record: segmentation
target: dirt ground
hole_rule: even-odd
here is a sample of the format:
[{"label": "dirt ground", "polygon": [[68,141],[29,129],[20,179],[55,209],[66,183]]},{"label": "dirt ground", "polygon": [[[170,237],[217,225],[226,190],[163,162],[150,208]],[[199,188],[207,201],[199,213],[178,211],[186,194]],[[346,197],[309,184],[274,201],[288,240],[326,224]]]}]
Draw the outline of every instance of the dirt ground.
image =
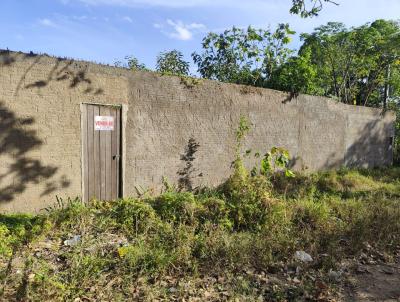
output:
[{"label": "dirt ground", "polygon": [[389,302],[400,301],[400,256],[392,263],[385,263],[363,264],[358,265],[353,271],[353,273],[347,276],[342,292],[343,294],[343,301],[357,301],[368,302],[376,301]]}]

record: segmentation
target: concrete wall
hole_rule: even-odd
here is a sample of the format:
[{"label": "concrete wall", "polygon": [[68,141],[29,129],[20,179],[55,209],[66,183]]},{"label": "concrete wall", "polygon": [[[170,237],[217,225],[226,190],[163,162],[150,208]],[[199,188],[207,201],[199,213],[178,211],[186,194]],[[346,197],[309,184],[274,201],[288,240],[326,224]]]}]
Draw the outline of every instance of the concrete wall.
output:
[{"label": "concrete wall", "polygon": [[345,165],[368,167],[390,165],[392,161],[390,139],[393,135],[394,114],[376,109],[344,105],[326,98],[301,95],[293,100],[284,92],[206,81],[189,88],[179,77],[163,76],[148,72],[132,72],[122,69],[82,62],[4,51],[0,56],[0,212],[36,211],[54,202],[56,194],[62,197],[82,195],[81,151],[81,115],[80,106],[83,102],[107,104],[122,104],[124,109],[124,146],[123,159],[124,196],[135,195],[137,187],[159,191],[164,176],[172,183],[178,183],[186,164],[182,157],[191,138],[198,144],[190,180],[194,185],[217,185],[227,178],[234,155],[235,137],[234,133],[241,115],[246,116],[253,126],[244,143],[244,148],[265,152],[273,146],[280,146],[288,149],[292,155],[295,169],[316,170],[335,168]]}]

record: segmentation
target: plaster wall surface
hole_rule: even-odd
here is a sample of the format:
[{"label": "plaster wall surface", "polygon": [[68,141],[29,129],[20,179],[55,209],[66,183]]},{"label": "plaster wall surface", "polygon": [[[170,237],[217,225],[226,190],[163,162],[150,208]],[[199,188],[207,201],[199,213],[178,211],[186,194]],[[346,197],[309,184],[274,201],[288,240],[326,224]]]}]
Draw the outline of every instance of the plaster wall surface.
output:
[{"label": "plaster wall surface", "polygon": [[[123,164],[124,196],[136,195],[137,187],[157,191],[162,187],[162,179],[166,178],[171,183],[180,183],[186,162],[182,159],[190,139],[198,144],[192,171],[188,177],[193,186],[216,186],[229,176],[235,151],[235,132],[240,116],[245,116],[252,125],[243,145],[243,149],[265,152],[274,146],[285,147],[292,155],[294,169],[311,171],[337,168],[343,166],[373,167],[392,164],[392,152],[390,140],[394,135],[394,114],[377,109],[345,105],[326,98],[303,95],[290,99],[288,94],[273,90],[249,87],[204,80],[192,87],[188,87],[179,77],[164,76],[149,72],[134,72],[118,68],[85,62],[12,52],[1,52],[0,57],[0,212],[28,212],[37,211],[55,202],[56,194],[62,198],[82,196],[82,172],[81,103],[117,104],[123,106]],[[249,167],[255,162],[248,161]]]}]

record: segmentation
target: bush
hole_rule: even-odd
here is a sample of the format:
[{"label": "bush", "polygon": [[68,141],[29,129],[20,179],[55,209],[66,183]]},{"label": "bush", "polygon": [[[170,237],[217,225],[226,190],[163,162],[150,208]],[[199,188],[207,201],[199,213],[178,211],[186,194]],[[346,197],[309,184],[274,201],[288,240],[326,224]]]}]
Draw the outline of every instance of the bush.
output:
[{"label": "bush", "polygon": [[232,220],[235,230],[259,230],[265,222],[267,218],[269,205],[274,202],[271,196],[271,184],[267,177],[263,176],[255,176],[253,177],[246,173],[241,173],[240,170],[235,172],[220,189],[221,193],[226,199],[226,203],[229,210],[230,219]]},{"label": "bush", "polygon": [[120,257],[123,261],[123,264],[127,266],[128,270],[136,274],[145,272],[150,274],[163,272],[167,269],[170,264],[171,260],[171,255],[164,249],[162,247],[149,244],[143,240],[138,240],[135,244],[126,246],[119,248],[118,252]]},{"label": "bush", "polygon": [[167,191],[167,192],[153,199],[146,200],[154,209],[161,219],[171,222],[175,223],[192,224],[196,224],[196,216],[198,212],[202,210],[200,205],[191,192],[181,192]]},{"label": "bush", "polygon": [[5,225],[0,225],[0,257],[7,257],[11,256],[12,252],[12,248],[14,241],[11,235],[10,236],[10,232],[8,229]]},{"label": "bush", "polygon": [[146,234],[150,231],[155,229],[160,222],[160,220],[157,215],[154,209],[147,203],[143,201],[135,199],[120,199],[111,210],[112,212],[112,217],[115,221],[117,226],[123,230],[128,234],[136,237],[140,234]]},{"label": "bush", "polygon": [[198,213],[198,218],[201,223],[205,223],[210,222],[214,224],[220,225],[227,228],[229,230],[231,230],[233,226],[233,223],[230,218],[228,206],[224,199],[220,198],[216,196],[210,196],[200,200],[201,205],[202,205],[201,209]]},{"label": "bush", "polygon": [[[279,173],[271,175],[252,175],[238,166],[233,175],[222,186],[211,190],[203,189],[198,192],[177,192],[170,188],[165,193],[154,197],[121,199],[113,202],[93,201],[86,205],[79,202],[70,202],[63,207],[53,208],[45,215],[32,216],[22,215],[0,215],[0,264],[6,263],[15,249],[28,260],[24,270],[36,276],[29,289],[33,300],[47,299],[72,300],[87,294],[94,300],[101,299],[88,290],[93,287],[98,291],[109,291],[106,296],[109,301],[116,297],[121,300],[136,299],[131,294],[143,278],[153,283],[167,276],[195,276],[228,272],[235,274],[244,270],[269,270],[291,264],[294,251],[304,250],[315,258],[314,266],[327,270],[344,257],[352,257],[362,251],[368,243],[381,251],[390,252],[397,250],[400,239],[400,199],[397,193],[400,189],[397,169],[389,169],[387,173],[373,170],[345,170],[311,174],[299,174],[294,178],[288,178]],[[45,236],[52,246],[43,253],[44,259],[31,253],[39,248],[34,244]],[[19,281],[0,270],[1,281],[15,292]],[[75,235],[81,235],[81,241],[75,246],[65,246],[62,241]],[[5,278],[11,279],[15,282],[5,282]]]}]

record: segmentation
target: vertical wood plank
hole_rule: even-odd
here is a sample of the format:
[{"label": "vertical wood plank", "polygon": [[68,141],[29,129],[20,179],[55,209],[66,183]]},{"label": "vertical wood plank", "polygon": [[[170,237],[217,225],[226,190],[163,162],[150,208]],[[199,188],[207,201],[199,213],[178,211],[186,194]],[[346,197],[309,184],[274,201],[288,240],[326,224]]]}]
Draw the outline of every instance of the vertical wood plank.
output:
[{"label": "vertical wood plank", "polygon": [[[94,164],[94,177],[95,197],[98,199],[102,198],[101,197],[101,182],[100,161],[100,131],[98,131],[94,130],[93,134],[94,146],[93,152]],[[100,111],[99,106],[93,106],[93,113],[94,117],[100,115]],[[93,119],[93,123],[94,125],[94,121]]]},{"label": "vertical wood plank", "polygon": [[116,181],[117,197],[122,197],[122,186],[121,179],[120,175],[121,175],[122,154],[122,150],[121,145],[122,147],[121,141],[122,137],[121,130],[121,108],[117,110],[116,117],[117,115],[116,121],[116,125],[117,129],[116,134],[117,139],[116,142],[117,153],[119,157],[116,164],[117,165],[116,174]]},{"label": "vertical wood plank", "polygon": [[[105,148],[106,152],[106,167],[105,165],[106,171],[106,197],[105,195],[106,200],[111,200],[112,198],[112,151],[112,146],[111,142],[112,138],[112,131],[103,131],[105,132],[106,140]],[[111,111],[114,110],[110,107],[108,106],[105,108],[106,112],[105,116],[111,116]]]},{"label": "vertical wood plank", "polygon": [[117,114],[116,114],[118,109],[112,108],[111,111],[111,115],[114,119],[114,129],[111,133],[111,154],[112,158],[111,165],[111,199],[115,200],[118,196],[117,195],[117,174],[116,176],[118,159],[116,156],[118,154],[117,149]]},{"label": "vertical wood plank", "polygon": [[91,105],[88,105],[87,108],[87,129],[88,127],[87,136],[88,158],[88,162],[87,160],[88,166],[88,200],[90,200],[95,197],[95,182],[94,159],[94,110],[95,106]]},{"label": "vertical wood plank", "polygon": [[[100,142],[99,146],[100,152],[100,191],[100,199],[105,201],[106,197],[106,138],[107,140],[106,133],[108,131],[98,131],[100,136]],[[100,110],[100,114],[101,116],[106,115],[107,111],[106,110],[108,109],[101,105]]]},{"label": "vertical wood plank", "polygon": [[83,164],[83,187],[82,185],[83,192],[82,199],[83,197],[83,202],[87,202],[88,200],[88,160],[87,139],[87,134],[88,136],[87,129],[87,105],[83,105],[82,120],[81,124],[82,126],[82,140],[83,160],[82,158]]},{"label": "vertical wood plank", "polygon": [[[121,150],[121,109],[98,105],[85,105],[82,115],[83,135],[83,147],[84,195],[83,197],[85,201],[95,198],[102,200],[110,200],[118,198],[121,194],[120,190],[121,186],[120,182]],[[95,116],[112,116],[115,122],[113,131],[96,131],[94,127]]]}]

